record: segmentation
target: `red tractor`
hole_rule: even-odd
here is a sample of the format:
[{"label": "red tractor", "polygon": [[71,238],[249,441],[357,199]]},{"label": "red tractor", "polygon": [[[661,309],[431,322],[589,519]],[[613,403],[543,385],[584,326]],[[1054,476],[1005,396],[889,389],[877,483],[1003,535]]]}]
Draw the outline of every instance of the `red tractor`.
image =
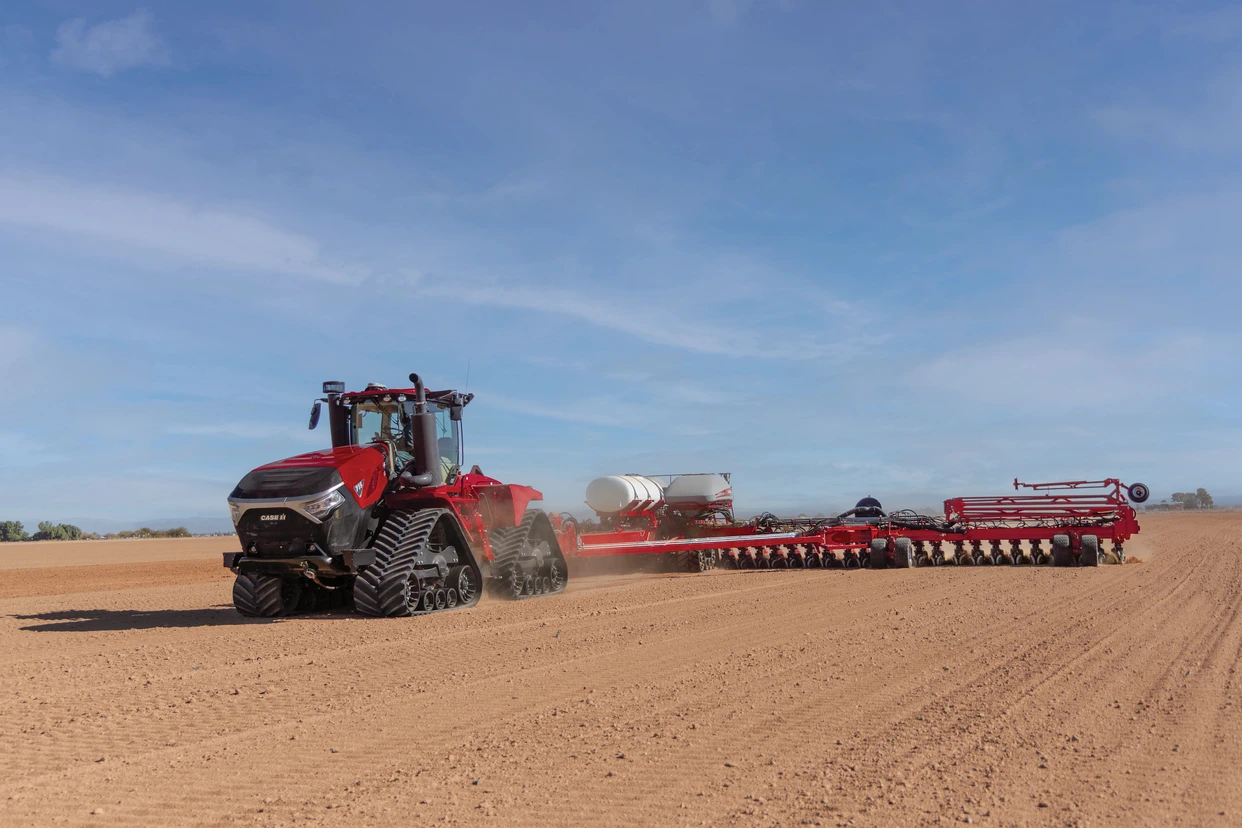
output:
[{"label": "red tractor", "polygon": [[517,599],[563,592],[567,579],[566,562],[547,513],[526,507],[543,496],[531,487],[502,483],[481,473],[478,467],[462,472],[461,414],[474,395],[450,391],[426,391],[418,374],[409,375],[413,388],[391,389],[373,383],[361,392],[346,393],[341,382],[325,382],[311,412],[310,429],[318,424],[322,403],[328,406],[332,448],[296,456],[254,469],[241,480],[228,499],[242,552],[224,554],[224,565],[236,574],[232,597],[239,613],[249,616],[276,616],[346,605],[370,616],[407,616],[475,605],[485,584],[502,597]]}]

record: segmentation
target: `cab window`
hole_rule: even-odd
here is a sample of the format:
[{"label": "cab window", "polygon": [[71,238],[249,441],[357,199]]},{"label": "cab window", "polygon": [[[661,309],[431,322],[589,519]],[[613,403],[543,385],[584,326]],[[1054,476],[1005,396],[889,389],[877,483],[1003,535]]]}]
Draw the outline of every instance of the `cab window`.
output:
[{"label": "cab window", "polygon": [[455,424],[451,419],[449,408],[436,408],[435,414],[437,441],[437,446],[444,477],[446,481],[454,475],[458,469],[459,451],[459,436]]}]

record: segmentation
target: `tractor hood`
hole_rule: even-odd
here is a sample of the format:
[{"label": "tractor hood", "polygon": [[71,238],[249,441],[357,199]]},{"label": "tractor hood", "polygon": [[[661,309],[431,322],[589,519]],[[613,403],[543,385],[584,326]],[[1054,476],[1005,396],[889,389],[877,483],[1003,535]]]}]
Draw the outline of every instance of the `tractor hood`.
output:
[{"label": "tractor hood", "polygon": [[386,470],[386,457],[383,449],[374,445],[361,446],[349,446],[306,453],[258,467],[243,477],[230,496],[234,499],[259,500],[302,497],[318,494],[343,483],[349,494],[359,506],[364,508],[375,502],[381,495],[388,481]]}]

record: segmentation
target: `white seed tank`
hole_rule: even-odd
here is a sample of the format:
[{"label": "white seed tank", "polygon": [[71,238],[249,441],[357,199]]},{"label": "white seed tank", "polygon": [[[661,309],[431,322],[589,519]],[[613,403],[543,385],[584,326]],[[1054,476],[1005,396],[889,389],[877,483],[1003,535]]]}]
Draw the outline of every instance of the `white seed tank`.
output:
[{"label": "white seed tank", "polygon": [[586,503],[599,514],[616,514],[622,512],[638,512],[654,510],[664,502],[664,490],[659,481],[639,475],[618,475],[597,478],[588,485],[586,492]]},{"label": "white seed tank", "polygon": [[720,474],[688,474],[676,477],[667,488],[665,492],[665,501],[670,508],[681,511],[694,511],[716,506],[732,506],[732,492],[730,483]]}]

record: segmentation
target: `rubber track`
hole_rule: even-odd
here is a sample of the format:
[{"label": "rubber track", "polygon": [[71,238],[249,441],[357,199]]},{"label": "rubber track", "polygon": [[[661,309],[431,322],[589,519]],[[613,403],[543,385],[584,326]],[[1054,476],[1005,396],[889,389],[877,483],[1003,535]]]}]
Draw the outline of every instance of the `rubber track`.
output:
[{"label": "rubber track", "polygon": [[493,559],[490,571],[498,588],[496,592],[499,597],[516,600],[526,596],[514,596],[509,588],[507,575],[510,565],[515,563],[520,557],[520,550],[529,533],[538,512],[532,510],[525,513],[520,524],[513,528],[503,527],[493,530],[492,534],[493,544]]},{"label": "rubber track", "polygon": [[415,560],[425,547],[432,531],[441,517],[448,514],[447,510],[434,509],[414,512],[395,512],[391,514],[380,531],[373,548],[377,552],[376,563],[357,576],[354,585],[354,600],[357,611],[366,615],[395,617],[411,615],[407,601],[408,579],[413,570]]},{"label": "rubber track", "polygon": [[[564,591],[567,583],[567,566],[562,556],[563,579],[561,589],[550,592],[537,594],[525,593],[515,596],[508,587],[506,575],[510,565],[519,559],[522,546],[529,536],[537,517],[543,513],[538,510],[528,510],[517,527],[492,530],[494,556],[491,568],[492,576],[501,588],[495,591],[498,596],[510,600],[522,600],[529,598],[558,594]],[[553,552],[560,549],[558,544]]]},{"label": "rubber track", "polygon": [[241,615],[253,617],[275,617],[282,613],[282,579],[277,576],[258,573],[244,573],[237,576],[234,583],[232,595],[235,607]]}]

